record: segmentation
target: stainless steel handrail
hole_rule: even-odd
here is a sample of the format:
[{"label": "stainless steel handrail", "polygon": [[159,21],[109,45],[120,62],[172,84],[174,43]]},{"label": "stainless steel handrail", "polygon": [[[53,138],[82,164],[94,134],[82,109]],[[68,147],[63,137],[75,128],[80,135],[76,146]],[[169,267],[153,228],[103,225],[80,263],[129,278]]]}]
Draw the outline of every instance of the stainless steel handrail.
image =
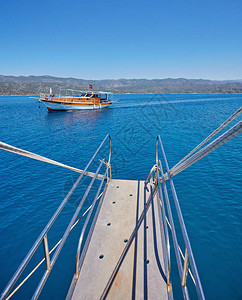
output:
[{"label": "stainless steel handrail", "polygon": [[[55,251],[51,261],[49,256],[48,247],[47,234],[50,229],[71,196],[82,179],[85,173],[94,160],[97,155],[100,151],[107,139],[109,139],[109,150],[108,161],[107,166],[110,166],[111,154],[111,138],[108,134],[101,143],[98,148],[89,161],[82,173],[78,178],[50,220],[43,230],[30,250],[14,274],[5,288],[1,295],[0,299],[6,299],[11,290],[21,274],[24,270],[41,243],[43,242],[45,254],[46,262],[46,270],[34,294],[33,299],[37,299],[40,293],[57,258],[69,234],[70,229],[74,222],[94,182],[97,177],[102,166],[105,160],[102,160],[92,180],[81,201],[70,222],[62,238],[62,240],[58,247]],[[102,182],[104,181],[105,177],[103,177]]]},{"label": "stainless steel handrail", "polygon": [[[164,199],[162,194],[160,181],[158,175],[157,178],[159,192],[158,194],[160,197],[161,204],[162,218],[160,217],[161,220],[163,220],[163,225],[165,232],[164,231],[165,243],[165,252],[164,250],[165,255],[164,256],[165,260],[165,264],[167,275],[167,283],[168,287],[171,285],[170,278],[171,265],[170,254],[170,249],[169,234],[166,220],[166,216]],[[157,171],[158,173],[158,170]]]},{"label": "stainless steel handrail", "polygon": [[[104,183],[104,179],[103,179],[100,184],[98,190],[94,199],[92,205],[91,209],[90,209],[85,221],[85,222],[82,229],[78,244],[76,255],[76,268],[75,275],[78,275],[79,271],[79,267],[80,253],[82,244],[85,231],[93,211],[99,195],[103,184]],[[93,221],[94,222],[96,221],[96,217]],[[105,174],[106,175],[107,173],[107,169]],[[87,250],[86,248],[85,253]],[[92,225],[91,227],[93,227]]]},{"label": "stainless steel handrail", "polygon": [[[158,165],[160,169],[162,177],[163,189],[165,197],[168,214],[169,222],[171,226],[171,230],[174,248],[177,262],[179,275],[182,276],[181,274],[183,274],[183,268],[181,258],[179,252],[179,248],[177,239],[175,226],[174,224],[170,202],[166,185],[166,181],[164,179],[164,175],[163,171],[162,166],[159,159],[158,164]],[[185,299],[189,299],[187,287],[182,287],[183,291],[183,294]],[[161,192],[160,197],[162,197],[161,186],[161,182],[159,174],[157,174],[158,180],[159,192]],[[162,221],[165,222],[166,220]]]},{"label": "stainless steel handrail", "polygon": [[47,269],[44,274],[32,298],[33,299],[37,299],[46,281],[55,262],[67,238],[69,234],[70,230],[70,229],[74,223],[83,205],[85,200],[88,195],[93,184],[104,162],[104,160],[102,160],[99,165],[96,171],[95,175],[92,179],[81,201],[72,218],[62,238],[61,242],[58,247],[55,251],[53,255],[53,257],[50,264],[51,268],[50,270]]},{"label": "stainless steel handrail", "polygon": [[[183,218],[179,203],[173,181],[170,172],[168,164],[162,142],[160,136],[157,136],[156,145],[156,168],[153,168],[153,172],[155,172],[157,176],[157,183],[162,207],[163,223],[166,223],[166,218],[164,206],[163,196],[161,186],[161,181],[163,185],[163,191],[165,196],[166,204],[172,236],[173,242],[180,279],[184,297],[185,299],[189,299],[188,289],[186,284],[188,268],[188,262],[190,263],[191,269],[195,280],[195,284],[197,292],[199,299],[205,299],[204,293],[202,287],[195,261],[187,232]],[[173,219],[170,203],[166,185],[166,181],[164,177],[164,174],[161,162],[159,159],[159,153],[158,149],[159,144],[162,154],[168,176],[174,201],[176,208],[177,213],[180,224],[180,228],[182,232],[186,249],[185,253],[184,266],[183,268],[181,258],[179,251],[179,247],[176,234],[176,231]],[[165,231],[166,240],[166,244],[168,239]]]}]

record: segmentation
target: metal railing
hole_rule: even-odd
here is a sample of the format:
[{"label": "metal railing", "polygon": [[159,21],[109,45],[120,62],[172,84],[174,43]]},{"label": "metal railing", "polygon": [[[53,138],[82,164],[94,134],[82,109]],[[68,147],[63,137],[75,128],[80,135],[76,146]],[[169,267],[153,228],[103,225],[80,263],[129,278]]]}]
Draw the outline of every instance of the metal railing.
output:
[{"label": "metal railing", "polygon": [[[103,176],[93,203],[97,201],[99,194],[103,185],[104,181],[108,182],[111,175],[110,158],[111,160],[111,140],[110,135],[107,135],[102,142],[88,163],[85,168],[72,187],[48,223],[42,232],[39,236],[30,250],[9,282],[2,293],[0,299],[8,299],[10,293],[18,279],[30,261],[32,257],[41,244],[43,243],[45,256],[46,269],[42,277],[39,282],[32,299],[37,299],[40,294],[49,275],[66,240],[68,236],[89,193],[93,185],[99,174],[99,172],[104,163],[106,166],[106,170],[104,176]],[[109,152],[107,160],[103,159],[100,162],[92,179],[79,204],[60,241],[51,259],[49,251],[47,234],[50,229],[57,218],[73,193],[81,181],[85,174],[97,155],[100,151],[104,144],[109,139]],[[93,207],[90,209],[93,210]]]},{"label": "metal railing", "polygon": [[[97,192],[92,204],[92,206],[87,216],[84,224],[82,230],[79,240],[79,241],[76,254],[76,264],[75,275],[78,275],[80,271],[80,256],[81,248],[83,240],[84,234],[85,232],[91,216],[93,212],[95,206],[103,184],[104,182],[104,177],[100,184]],[[90,235],[89,233],[87,240],[86,239],[85,249],[83,249],[81,257],[82,256],[83,258],[87,250],[94,227],[96,223],[97,218],[101,207],[102,201],[104,197],[102,195],[101,201],[100,199],[99,205],[97,209],[94,217],[92,221],[91,226],[89,230]],[[105,173],[105,177],[107,175],[108,169],[107,169]],[[83,261],[82,259],[81,263]]]},{"label": "metal railing", "polygon": [[[87,216],[81,232],[76,253],[76,260],[75,273],[69,290],[66,299],[71,299],[71,297],[74,291],[80,271],[86,253],[90,242],[91,238],[96,222],[98,216],[102,205],[107,186],[107,184],[102,194],[100,194],[101,189],[103,185],[105,178],[109,178],[108,173],[110,169],[110,165],[107,164],[107,166],[106,171],[102,180],[100,184],[97,192],[91,205],[91,207]],[[96,207],[95,213],[90,224],[85,242],[83,249],[82,248],[82,244],[84,239],[84,235],[95,207]],[[97,208],[96,205],[98,200],[101,195],[101,198],[99,202]]]},{"label": "metal railing", "polygon": [[[188,271],[196,288],[197,294],[199,299],[205,299],[205,298],[200,279],[193,254],[190,242],[185,225],[175,188],[170,172],[163,145],[159,135],[156,142],[156,165],[152,169],[146,181],[154,175],[155,182],[157,186],[161,209],[162,217],[160,217],[164,230],[163,244],[166,246],[163,247],[165,268],[167,278],[168,292],[171,287],[170,276],[171,270],[170,247],[168,227],[171,229],[171,232],[178,270],[184,299],[189,299],[189,295],[187,285],[187,277]],[[184,256],[178,243],[177,236],[172,213],[171,206],[168,194],[166,177],[165,179],[163,169],[159,155],[159,149],[161,150],[167,173],[173,198],[175,204],[176,210],[180,225],[180,229],[182,233],[185,246],[185,256]],[[165,214],[167,209],[168,216]],[[182,264],[182,259],[184,260],[184,264]]]}]

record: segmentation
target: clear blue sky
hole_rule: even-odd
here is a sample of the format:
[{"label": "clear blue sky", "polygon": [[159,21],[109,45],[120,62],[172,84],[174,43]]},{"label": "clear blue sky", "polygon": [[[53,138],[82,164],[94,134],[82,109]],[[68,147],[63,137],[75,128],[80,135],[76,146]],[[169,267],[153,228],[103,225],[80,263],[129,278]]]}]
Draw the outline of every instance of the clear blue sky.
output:
[{"label": "clear blue sky", "polygon": [[0,0],[0,75],[49,75],[90,79],[119,78],[159,78],[174,77],[224,79],[242,79],[242,0],[138,0],[112,0],[108,1],[58,0]]}]

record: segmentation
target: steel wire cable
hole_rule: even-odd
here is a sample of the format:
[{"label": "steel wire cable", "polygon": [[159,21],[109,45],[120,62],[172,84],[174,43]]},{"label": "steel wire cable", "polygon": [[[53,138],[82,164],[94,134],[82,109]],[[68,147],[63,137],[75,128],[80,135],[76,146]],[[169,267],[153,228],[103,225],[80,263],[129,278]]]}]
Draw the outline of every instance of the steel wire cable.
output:
[{"label": "steel wire cable", "polygon": [[[40,161],[55,165],[63,167],[70,170],[78,173],[82,173],[83,171],[83,170],[73,167],[67,165],[59,162],[40,155],[21,149],[5,143],[1,142],[0,143],[0,149],[3,150],[17,154],[23,156],[27,157]],[[92,172],[85,172],[84,176],[85,175],[90,177],[94,177],[94,173]],[[102,180],[103,176],[104,175],[98,174],[97,178]]]}]

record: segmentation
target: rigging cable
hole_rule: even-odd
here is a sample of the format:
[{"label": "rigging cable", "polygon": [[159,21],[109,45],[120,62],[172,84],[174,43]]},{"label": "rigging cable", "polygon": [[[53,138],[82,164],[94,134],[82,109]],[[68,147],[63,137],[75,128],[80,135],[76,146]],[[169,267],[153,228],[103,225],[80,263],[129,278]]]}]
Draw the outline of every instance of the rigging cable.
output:
[{"label": "rigging cable", "polygon": [[[34,153],[18,148],[2,142],[0,142],[0,149],[3,150],[10,152],[27,157],[40,161],[55,165],[63,167],[78,173],[83,173],[83,170],[66,165],[56,161]],[[90,177],[94,177],[94,173],[92,172],[85,172],[84,176],[85,175]],[[104,175],[98,174],[97,178],[102,180],[103,176]]]}]

